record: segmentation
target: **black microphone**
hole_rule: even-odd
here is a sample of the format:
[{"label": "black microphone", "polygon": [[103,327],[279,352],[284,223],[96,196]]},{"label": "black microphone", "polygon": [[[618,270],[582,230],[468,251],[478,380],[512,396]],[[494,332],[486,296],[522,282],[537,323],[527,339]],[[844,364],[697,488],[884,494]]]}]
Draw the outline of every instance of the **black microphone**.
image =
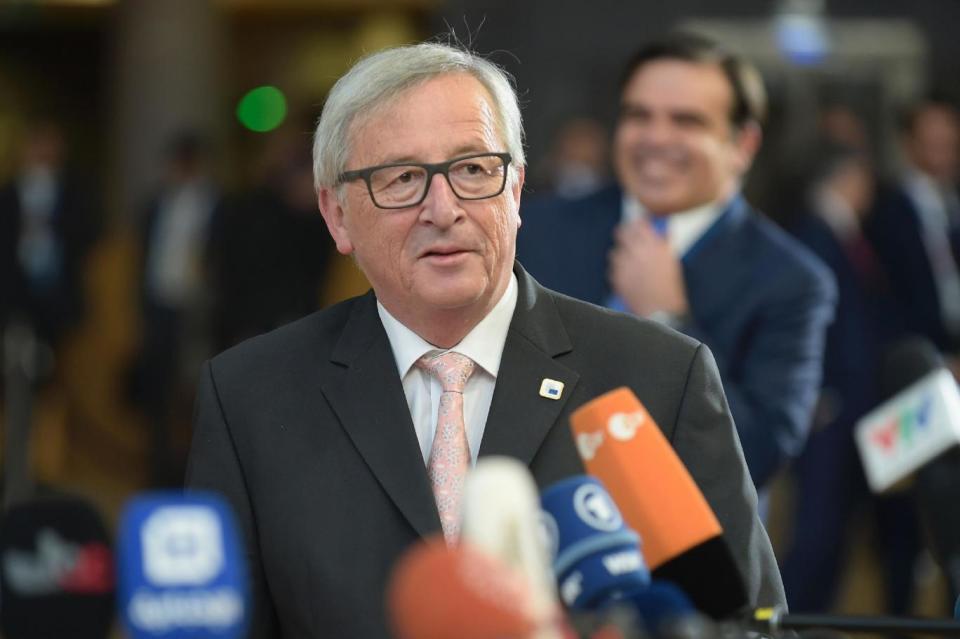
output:
[{"label": "black microphone", "polygon": [[86,639],[104,639],[109,635],[113,620],[115,580],[110,542],[104,522],[95,510],[82,500],[70,497],[50,497],[20,503],[6,512],[0,530],[0,632],[8,639],[48,639],[53,636]]},{"label": "black microphone", "polygon": [[[887,456],[888,467],[896,460],[905,459],[916,451],[927,448],[931,451],[925,456],[915,455],[913,476],[920,515],[927,524],[930,547],[946,577],[952,594],[960,593],[960,509],[956,509],[957,497],[960,493],[960,449],[957,445],[957,429],[960,424],[960,402],[956,381],[944,367],[943,359],[933,344],[924,338],[912,337],[897,343],[888,350],[881,364],[880,379],[882,393],[901,415],[910,414],[910,404],[901,400],[922,391],[920,419],[912,420],[901,416],[900,430],[906,424],[914,426],[908,433],[899,432],[890,446],[894,451]],[[932,447],[933,437],[939,437],[937,448]]]}]

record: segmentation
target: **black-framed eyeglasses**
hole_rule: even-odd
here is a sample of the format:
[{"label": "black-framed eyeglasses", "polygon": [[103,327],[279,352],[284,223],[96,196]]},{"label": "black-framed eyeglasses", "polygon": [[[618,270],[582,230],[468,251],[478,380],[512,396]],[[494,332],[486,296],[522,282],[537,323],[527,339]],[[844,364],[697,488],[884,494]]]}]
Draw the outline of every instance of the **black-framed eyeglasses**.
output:
[{"label": "black-framed eyeglasses", "polygon": [[479,153],[455,158],[448,161],[434,164],[406,162],[381,165],[343,172],[338,179],[339,184],[363,178],[375,207],[386,209],[399,209],[419,205],[425,199],[434,175],[442,174],[457,197],[464,200],[478,200],[494,197],[502,193],[505,187],[508,167],[512,159],[510,153]]}]

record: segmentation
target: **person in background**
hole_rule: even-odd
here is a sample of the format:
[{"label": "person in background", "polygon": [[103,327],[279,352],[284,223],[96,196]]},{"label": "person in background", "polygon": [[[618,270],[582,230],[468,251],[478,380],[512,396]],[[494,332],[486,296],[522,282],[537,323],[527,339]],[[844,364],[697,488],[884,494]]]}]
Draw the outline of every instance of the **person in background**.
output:
[{"label": "person in background", "polygon": [[15,318],[28,324],[39,339],[58,352],[65,334],[80,323],[85,310],[85,296],[83,280],[87,259],[101,232],[101,213],[87,185],[68,171],[66,165],[66,142],[60,125],[56,121],[43,119],[32,123],[25,132],[19,167],[13,180],[0,189],[0,324]]},{"label": "person in background", "polygon": [[588,117],[576,117],[564,122],[556,133],[550,155],[547,159],[544,182],[549,191],[563,198],[575,198],[591,192],[603,185],[608,178],[608,134],[600,122]]},{"label": "person in background", "polygon": [[794,485],[792,524],[781,565],[791,609],[798,612],[828,612],[836,602],[840,579],[851,545],[851,526],[859,507],[869,505],[875,516],[879,564],[883,567],[887,610],[891,614],[909,614],[912,594],[914,561],[919,545],[917,515],[911,496],[900,493],[871,499],[854,441],[854,425],[883,400],[880,375],[884,352],[902,333],[886,275],[874,248],[862,230],[873,206],[876,179],[871,162],[862,148],[824,143],[815,155],[818,165],[801,212],[792,229],[796,236],[830,267],[838,283],[838,304],[835,318],[828,331],[823,380],[811,435],[804,449],[791,468]]},{"label": "person in background", "polygon": [[907,330],[931,340],[950,361],[955,372],[960,371],[956,359],[960,351],[960,199],[956,184],[960,176],[960,116],[955,105],[934,96],[914,104],[906,112],[902,120],[901,145],[904,162],[899,174],[881,189],[874,212],[866,228],[890,281],[898,311]]},{"label": "person in background", "polygon": [[310,313],[319,307],[320,294],[333,248],[321,218],[317,215],[311,163],[305,134],[292,135],[280,130],[268,143],[267,154],[269,160],[258,185],[228,199],[213,231],[214,318],[213,322],[216,350],[221,350]]},{"label": "person in background", "polygon": [[661,321],[707,344],[714,352],[753,481],[760,491],[804,446],[820,382],[825,334],[836,302],[833,276],[813,254],[750,207],[741,194],[741,184],[760,145],[766,98],[760,76],[753,67],[710,40],[691,34],[675,34],[642,47],[627,63],[621,82],[620,114],[614,137],[616,184],[576,200],[549,199],[526,202],[523,211],[524,225],[518,238],[518,259],[545,285],[577,298]]},{"label": "person in background", "polygon": [[173,439],[174,423],[183,417],[182,410],[184,381],[192,377],[184,371],[193,370],[209,353],[208,323],[210,287],[209,252],[214,216],[220,205],[221,194],[209,170],[207,145],[200,134],[190,131],[176,135],[170,143],[163,185],[149,200],[143,220],[141,235],[142,266],[140,279],[143,328],[141,346],[133,371],[134,397],[138,399],[148,419],[150,432],[151,483],[156,486],[179,485],[185,460],[176,454]]}]

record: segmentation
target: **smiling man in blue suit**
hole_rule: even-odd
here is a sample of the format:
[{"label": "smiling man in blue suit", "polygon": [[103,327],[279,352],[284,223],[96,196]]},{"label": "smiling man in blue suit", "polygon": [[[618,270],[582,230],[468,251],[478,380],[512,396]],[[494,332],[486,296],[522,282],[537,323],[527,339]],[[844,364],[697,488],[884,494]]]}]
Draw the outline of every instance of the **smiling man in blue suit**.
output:
[{"label": "smiling man in blue suit", "polygon": [[800,452],[806,437],[820,381],[825,332],[834,312],[835,288],[831,275],[815,257],[751,208],[740,193],[741,183],[760,145],[766,95],[759,75],[752,67],[704,38],[679,33],[641,49],[627,65],[621,85],[620,113],[614,140],[614,164],[619,183],[578,200],[543,199],[524,202],[517,257],[541,283],[569,295],[619,310],[659,319],[707,344],[715,355],[752,478],[763,489],[788,459]]}]

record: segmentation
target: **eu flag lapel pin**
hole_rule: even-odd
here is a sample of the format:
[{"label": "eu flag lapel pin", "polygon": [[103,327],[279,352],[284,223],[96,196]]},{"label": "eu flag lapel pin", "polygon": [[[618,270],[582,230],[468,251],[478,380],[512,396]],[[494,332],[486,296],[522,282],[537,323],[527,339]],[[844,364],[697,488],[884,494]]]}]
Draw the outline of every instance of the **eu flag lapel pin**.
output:
[{"label": "eu flag lapel pin", "polygon": [[562,393],[564,386],[563,382],[547,378],[542,381],[539,392],[540,396],[553,400],[557,400],[561,398]]}]

